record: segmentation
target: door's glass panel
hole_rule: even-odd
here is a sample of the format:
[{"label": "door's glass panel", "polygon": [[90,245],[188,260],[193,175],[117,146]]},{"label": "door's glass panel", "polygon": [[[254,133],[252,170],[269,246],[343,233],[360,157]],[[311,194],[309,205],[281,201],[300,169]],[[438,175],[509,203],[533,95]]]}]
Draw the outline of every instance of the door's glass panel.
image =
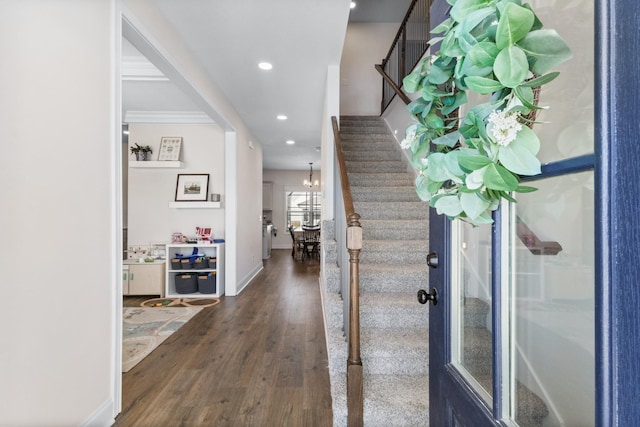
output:
[{"label": "door's glass panel", "polygon": [[594,356],[594,211],[593,172],[584,172],[533,182],[539,191],[517,195],[517,203],[511,205],[511,277],[512,343],[511,353],[512,379],[512,399],[511,416],[521,426],[594,426],[595,375]]},{"label": "door's glass panel", "polygon": [[555,68],[560,74],[555,80],[543,86],[540,92],[539,105],[550,107],[540,111],[536,119],[544,123],[535,125],[534,129],[542,143],[538,156],[542,163],[556,161],[594,152],[594,128],[593,124],[594,110],[594,37],[586,36],[594,32],[594,1],[559,2],[554,0],[533,0],[529,2],[545,27],[556,30],[570,47],[573,55],[571,59]]},{"label": "door's glass panel", "polygon": [[454,221],[455,230],[453,238],[453,260],[456,273],[453,278],[454,296],[455,305],[453,308],[455,319],[452,326],[454,349],[452,349],[453,361],[472,384],[489,403],[491,399],[493,385],[492,378],[492,361],[491,304],[492,300],[491,285],[491,226],[474,227],[461,221]]}]

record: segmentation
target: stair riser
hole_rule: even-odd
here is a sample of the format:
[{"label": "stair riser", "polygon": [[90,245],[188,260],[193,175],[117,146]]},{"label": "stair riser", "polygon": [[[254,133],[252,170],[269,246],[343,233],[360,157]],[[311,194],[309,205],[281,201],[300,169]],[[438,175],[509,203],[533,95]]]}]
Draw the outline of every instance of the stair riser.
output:
[{"label": "stair riser", "polygon": [[366,162],[375,161],[401,161],[402,157],[401,154],[394,151],[384,151],[362,150],[344,151],[344,157],[347,162],[358,161],[368,161]]},{"label": "stair riser", "polygon": [[385,280],[373,277],[362,277],[360,281],[360,291],[361,295],[368,295],[376,293],[382,294],[387,293],[409,292],[414,293],[423,288],[428,284],[428,276],[418,276],[414,275],[403,279],[391,278]]},{"label": "stair riser", "polygon": [[371,162],[365,161],[361,162],[357,161],[347,161],[346,164],[347,170],[351,173],[355,172],[376,173],[388,172],[393,173],[402,172],[406,170],[406,166],[400,161],[389,161]]},{"label": "stair riser", "polygon": [[354,187],[352,190],[352,196],[354,201],[361,202],[417,202],[419,199],[414,188],[412,187],[382,187],[378,188],[370,187]]},{"label": "stair riser", "polygon": [[[428,374],[428,352],[419,358],[404,358],[400,353],[395,357],[389,357],[385,358],[368,355],[363,352],[361,355],[363,360],[367,360],[363,365],[363,373],[373,375],[397,375]],[[340,372],[346,374],[347,369],[345,361],[337,358],[333,362],[336,367],[340,367],[342,362],[343,367],[336,370],[334,373]]]},{"label": "stair riser", "polygon": [[[428,321],[428,311],[424,307],[411,311],[407,311],[403,313],[392,313],[387,310],[379,310],[371,311],[361,307],[361,311],[360,322],[361,328],[396,329],[400,324],[407,328],[414,328],[418,329],[427,327]],[[416,299],[416,305],[418,304]]]},{"label": "stair riser", "polygon": [[393,240],[397,239],[402,240],[412,240],[417,239],[425,241],[428,241],[428,229],[417,229],[412,227],[408,227],[400,229],[395,228],[375,227],[369,227],[363,224],[362,226],[363,230],[363,237],[365,241],[370,240]]},{"label": "stair riser", "polygon": [[393,204],[381,211],[378,203],[364,202],[356,202],[355,205],[356,212],[360,214],[362,219],[372,220],[376,219],[385,220],[391,220],[395,219],[402,220],[428,220],[428,204],[419,202],[415,203],[411,203],[401,202]]},{"label": "stair riser", "polygon": [[365,187],[371,186],[376,187],[401,186],[414,186],[414,179],[409,175],[405,173],[380,174],[378,173],[357,173],[349,172],[348,176],[351,187],[356,187],[360,186]]},{"label": "stair riser", "polygon": [[365,134],[386,135],[386,131],[387,133],[389,129],[382,125],[358,126],[344,126],[344,125],[340,127],[340,135],[359,134]]},{"label": "stair riser", "polygon": [[426,258],[427,250],[425,249],[419,252],[414,252],[406,250],[392,253],[381,251],[370,251],[364,248],[360,253],[360,264],[390,264],[394,265],[409,264],[424,264]]}]

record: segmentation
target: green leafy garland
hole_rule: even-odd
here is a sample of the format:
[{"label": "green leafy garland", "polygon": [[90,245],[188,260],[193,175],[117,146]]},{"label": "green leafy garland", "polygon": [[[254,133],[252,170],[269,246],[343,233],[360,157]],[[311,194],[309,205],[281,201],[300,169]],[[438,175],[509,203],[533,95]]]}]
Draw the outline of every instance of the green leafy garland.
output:
[{"label": "green leafy garland", "polygon": [[[520,186],[520,176],[540,174],[540,162],[536,156],[541,143],[531,128],[538,107],[536,96],[539,87],[555,79],[559,73],[549,71],[572,56],[568,46],[554,30],[545,29],[529,5],[517,0],[446,0],[452,7],[449,18],[433,29],[431,33],[443,35],[430,40],[430,45],[441,43],[439,51],[435,55],[427,56],[403,81],[404,90],[411,93],[419,92],[421,96],[408,105],[408,109],[417,121],[408,127],[401,146],[411,151],[411,164],[419,173],[416,182],[416,190],[420,198],[451,219],[459,218],[475,225],[492,223],[491,212],[497,209],[502,198],[515,202],[509,193],[536,191],[534,187]],[[458,117],[457,109],[467,103],[468,90],[490,97],[488,101],[469,109],[464,117]]]}]

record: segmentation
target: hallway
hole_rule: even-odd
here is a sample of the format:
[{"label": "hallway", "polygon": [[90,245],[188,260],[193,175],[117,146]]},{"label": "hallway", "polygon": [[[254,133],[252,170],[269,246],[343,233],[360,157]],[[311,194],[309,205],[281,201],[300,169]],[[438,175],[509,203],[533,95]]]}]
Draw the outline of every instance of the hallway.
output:
[{"label": "hallway", "polygon": [[[290,250],[273,250],[271,259],[265,261],[265,268],[238,297],[223,297],[219,305],[205,309],[170,337],[137,366],[123,376],[123,410],[116,420],[117,426],[332,426],[331,401],[327,358],[318,281],[319,261],[294,262]],[[138,305],[139,301],[125,300],[125,305]]]}]

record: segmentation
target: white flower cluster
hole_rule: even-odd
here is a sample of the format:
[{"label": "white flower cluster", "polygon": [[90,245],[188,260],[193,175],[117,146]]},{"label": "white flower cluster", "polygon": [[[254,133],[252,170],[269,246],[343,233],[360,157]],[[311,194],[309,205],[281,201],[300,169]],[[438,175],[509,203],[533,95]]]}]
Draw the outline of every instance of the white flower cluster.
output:
[{"label": "white flower cluster", "polygon": [[401,141],[400,145],[402,149],[410,149],[416,137],[417,128],[417,124],[413,124],[407,128],[405,134],[405,138]]},{"label": "white flower cluster", "polygon": [[519,112],[506,113],[505,111],[493,111],[488,118],[488,122],[487,131],[497,144],[503,146],[507,146],[516,139],[517,134],[522,128],[522,124],[518,122]]}]

